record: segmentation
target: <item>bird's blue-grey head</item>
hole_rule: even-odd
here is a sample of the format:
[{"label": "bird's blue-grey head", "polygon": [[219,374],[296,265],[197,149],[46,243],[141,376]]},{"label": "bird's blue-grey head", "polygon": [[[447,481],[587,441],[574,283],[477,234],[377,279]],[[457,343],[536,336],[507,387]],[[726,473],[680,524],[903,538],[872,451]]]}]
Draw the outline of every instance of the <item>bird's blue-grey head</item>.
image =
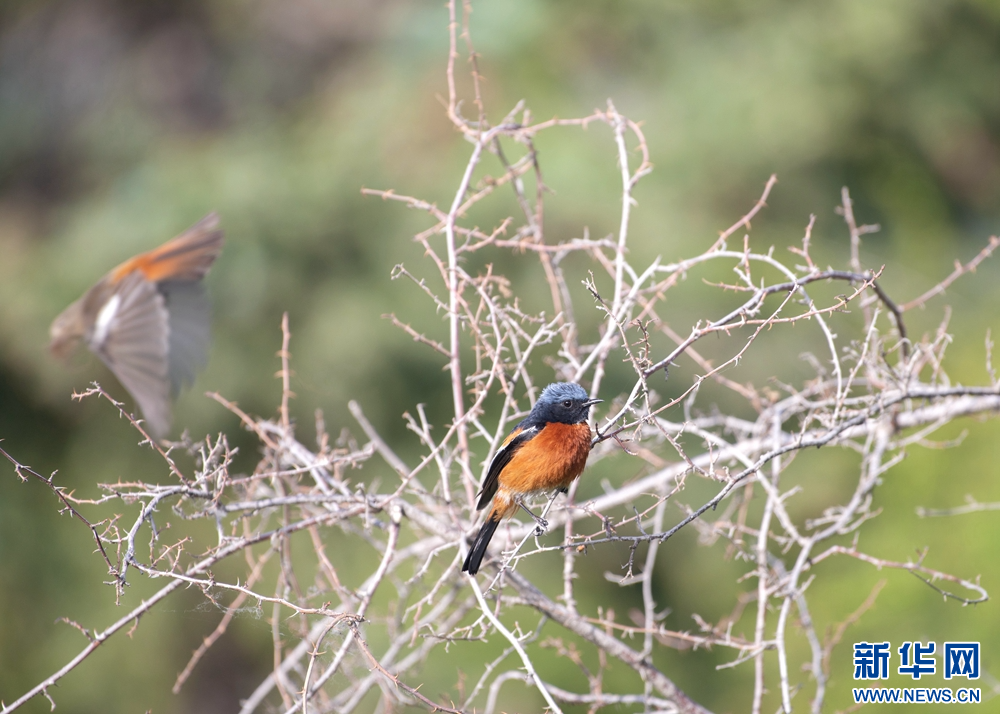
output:
[{"label": "bird's blue-grey head", "polygon": [[603,400],[597,399],[590,399],[586,391],[576,383],[551,383],[543,390],[530,415],[525,421],[536,423],[543,423],[556,422],[570,424],[576,424],[587,420],[591,406]]}]

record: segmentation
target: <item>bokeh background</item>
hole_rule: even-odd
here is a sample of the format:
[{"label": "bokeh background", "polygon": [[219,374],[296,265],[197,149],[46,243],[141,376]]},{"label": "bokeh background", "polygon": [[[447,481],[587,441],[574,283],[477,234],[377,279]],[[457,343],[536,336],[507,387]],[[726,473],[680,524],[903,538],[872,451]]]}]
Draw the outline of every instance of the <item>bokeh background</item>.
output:
[{"label": "bokeh background", "polygon": [[[361,194],[361,187],[388,188],[448,205],[470,150],[443,115],[448,16],[441,2],[366,0],[7,1],[0,5],[0,440],[14,456],[83,496],[97,494],[95,482],[164,477],[161,466],[105,401],[69,399],[93,379],[123,394],[96,358],[81,357],[68,369],[47,355],[47,329],[53,317],[112,266],[171,237],[213,209],[221,214],[228,242],[208,281],[215,305],[214,342],[209,367],[177,404],[175,423],[197,437],[225,429],[252,469],[256,448],[231,415],[202,394],[216,390],[254,414],[273,415],[280,394],[275,374],[281,313],[290,313],[300,436],[308,442],[315,408],[323,409],[331,433],[352,425],[345,403],[354,398],[404,455],[417,449],[399,416],[418,402],[445,416],[450,398],[440,361],[380,317],[392,311],[432,326],[437,318],[403,281],[389,281],[394,264],[419,265],[423,256],[410,237],[429,225],[425,216]],[[1000,224],[1000,4],[987,0],[676,1],[492,0],[473,3],[472,30],[494,122],[523,97],[535,118],[583,116],[612,97],[619,111],[643,123],[655,169],[639,186],[632,230],[633,258],[696,254],[753,204],[771,172],[780,180],[754,232],[758,247],[798,242],[811,212],[818,216],[813,240],[823,261],[844,263],[849,241],[836,207],[841,186],[850,186],[859,220],[883,227],[864,241],[865,263],[887,266],[883,285],[900,300],[911,299],[976,253]],[[61,615],[98,628],[120,615],[88,535],[39,483],[22,484],[0,463],[0,698],[8,702],[66,662],[84,643],[79,633],[52,620]],[[55,691],[61,711],[231,711],[269,669],[270,626],[250,615],[238,621],[179,697],[169,693],[174,676],[218,618],[193,595],[176,598],[144,621],[133,637],[109,643]],[[917,447],[877,493],[885,512],[865,533],[881,556],[904,560],[930,545],[929,565],[981,580],[994,596],[1000,593],[1000,515],[982,512],[957,519],[917,519],[915,507],[959,505],[966,495],[999,502],[997,422],[958,424],[941,438],[964,436],[962,447],[945,451]],[[982,639],[985,691],[993,692],[1000,669],[1000,615],[993,601],[970,609],[946,602],[912,577],[852,563],[838,566],[837,585],[821,593],[813,616],[844,619],[885,578],[878,604],[847,635],[835,660],[829,711],[848,706],[851,641]],[[621,200],[614,150],[605,127],[547,135],[538,142],[546,183],[555,190],[545,216],[549,241],[614,232]],[[933,329],[951,305],[950,371],[955,382],[986,384],[984,336],[999,333],[1000,269],[989,261],[909,320],[914,336]],[[678,629],[692,628],[691,611],[716,619],[732,606],[707,592],[714,575],[740,570],[723,558],[724,547],[700,548],[692,536],[663,551],[677,577],[664,585],[660,600]],[[668,673],[695,698],[717,711],[744,711],[750,666],[706,676],[728,653],[670,654]],[[526,256],[503,264],[508,275],[531,274]],[[683,308],[690,317],[711,315],[708,303]],[[41,699],[26,710],[48,710]]]}]

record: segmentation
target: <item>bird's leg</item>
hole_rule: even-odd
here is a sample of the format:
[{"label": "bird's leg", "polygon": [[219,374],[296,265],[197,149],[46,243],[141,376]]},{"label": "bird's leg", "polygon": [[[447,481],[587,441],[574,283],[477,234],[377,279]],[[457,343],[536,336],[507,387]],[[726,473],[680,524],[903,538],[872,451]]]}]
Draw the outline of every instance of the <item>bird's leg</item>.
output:
[{"label": "bird's leg", "polygon": [[541,535],[545,533],[548,527],[548,521],[536,515],[524,504],[522,495],[517,495],[514,499],[516,504],[528,514],[536,523],[536,535]]}]

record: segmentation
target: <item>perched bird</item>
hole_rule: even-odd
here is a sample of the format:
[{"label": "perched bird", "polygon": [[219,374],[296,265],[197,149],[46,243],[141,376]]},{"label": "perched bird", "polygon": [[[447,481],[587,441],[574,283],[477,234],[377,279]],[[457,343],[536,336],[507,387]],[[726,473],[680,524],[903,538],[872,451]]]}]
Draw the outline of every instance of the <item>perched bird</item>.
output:
[{"label": "perched bird", "polygon": [[217,215],[212,212],[184,233],[156,249],[136,256],[116,267],[57,317],[50,327],[50,351],[62,360],[68,359],[81,340],[104,362],[133,397],[140,408],[152,435],[160,438],[168,431],[171,419],[170,402],[184,384],[192,382],[197,371],[206,362],[210,333],[210,319],[208,301],[202,281],[222,248],[223,236]]},{"label": "perched bird", "polygon": [[490,513],[477,535],[461,569],[473,576],[478,572],[488,545],[502,519],[513,515],[520,506],[543,528],[546,523],[529,510],[522,500],[526,496],[557,489],[566,493],[570,484],[583,472],[591,447],[591,431],[587,421],[590,407],[603,400],[590,398],[584,389],[573,383],[552,383],[545,388],[528,416],[513,429],[493,458],[479,494],[477,512],[492,502]]}]

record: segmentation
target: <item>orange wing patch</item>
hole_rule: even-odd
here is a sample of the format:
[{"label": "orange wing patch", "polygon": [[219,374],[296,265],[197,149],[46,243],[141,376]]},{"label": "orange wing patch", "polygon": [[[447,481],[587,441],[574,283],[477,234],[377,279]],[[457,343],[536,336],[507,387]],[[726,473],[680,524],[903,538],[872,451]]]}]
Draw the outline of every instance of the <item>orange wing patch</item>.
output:
[{"label": "orange wing patch", "polygon": [[222,231],[218,228],[219,222],[216,214],[210,214],[188,231],[153,250],[134,257],[114,269],[111,274],[112,281],[117,282],[130,273],[138,269],[149,282],[160,282],[166,280],[197,281],[203,278],[220,252],[223,241]]}]

